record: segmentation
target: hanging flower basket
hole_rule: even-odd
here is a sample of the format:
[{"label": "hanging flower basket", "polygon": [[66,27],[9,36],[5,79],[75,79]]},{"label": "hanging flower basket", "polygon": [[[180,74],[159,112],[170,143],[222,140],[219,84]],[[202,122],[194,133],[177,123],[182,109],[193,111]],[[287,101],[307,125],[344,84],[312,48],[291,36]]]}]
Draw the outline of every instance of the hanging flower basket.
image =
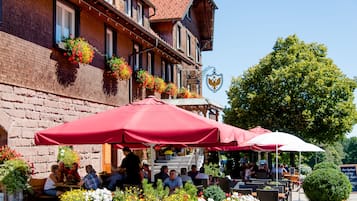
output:
[{"label": "hanging flower basket", "polygon": [[125,60],[124,58],[120,57],[121,58],[113,56],[107,61],[109,69],[107,72],[109,74],[113,76],[114,78],[122,80],[129,80],[132,74],[132,70],[131,68]]},{"label": "hanging flower basket", "polygon": [[166,84],[162,78],[156,77],[155,76],[155,81],[154,81],[155,83],[154,90],[159,93],[160,93],[160,94],[164,92],[166,88]]},{"label": "hanging flower basket", "polygon": [[177,86],[173,83],[168,83],[166,86],[165,93],[172,96],[176,96],[177,94]]},{"label": "hanging flower basket", "polygon": [[190,98],[191,96],[191,94],[189,90],[183,87],[179,89],[177,96],[177,98]]},{"label": "hanging flower basket", "polygon": [[79,63],[88,64],[92,62],[94,56],[94,52],[93,48],[87,41],[82,38],[68,38],[63,41],[64,43],[64,47],[66,52],[63,55],[68,56],[68,60],[72,63],[76,64]]}]

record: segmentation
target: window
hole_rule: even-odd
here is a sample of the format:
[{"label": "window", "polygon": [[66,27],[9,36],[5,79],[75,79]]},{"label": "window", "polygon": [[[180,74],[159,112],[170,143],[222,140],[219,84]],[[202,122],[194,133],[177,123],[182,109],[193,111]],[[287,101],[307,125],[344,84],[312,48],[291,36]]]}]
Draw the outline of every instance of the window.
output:
[{"label": "window", "polygon": [[148,72],[153,75],[154,75],[154,60],[153,56],[151,52],[148,52],[147,55],[147,62]]},{"label": "window", "polygon": [[181,26],[178,25],[177,27],[177,31],[176,38],[177,49],[181,49]]},{"label": "window", "polygon": [[199,63],[200,61],[200,47],[198,41],[196,44],[196,62]]},{"label": "window", "polygon": [[196,84],[196,94],[199,95],[200,93],[200,84]]},{"label": "window", "polygon": [[139,2],[137,5],[137,20],[140,25],[143,25],[143,20],[144,22],[143,17],[143,8],[141,4]]},{"label": "window", "polygon": [[124,6],[125,12],[127,15],[131,17],[132,15],[132,0],[124,0]]},{"label": "window", "polygon": [[186,41],[187,45],[186,43],[187,50],[186,51],[188,56],[191,56],[191,35],[190,37],[189,33],[187,33],[187,43]]},{"label": "window", "polygon": [[177,76],[177,87],[180,88],[182,87],[182,69],[181,71],[179,66],[178,65]]},{"label": "window", "polygon": [[166,61],[162,61],[161,64],[161,77],[164,81],[165,79],[166,73],[165,70],[166,70],[165,67],[166,69],[165,62]]},{"label": "window", "polygon": [[135,44],[134,47],[134,54],[133,52],[134,60],[134,69],[135,71],[139,70],[140,64],[140,52],[139,54],[140,50],[139,45]]},{"label": "window", "polygon": [[169,63],[167,63],[166,66],[166,73],[165,71],[166,75],[165,80],[167,82],[171,82],[172,81],[171,77],[172,79],[172,71],[171,66],[173,66]]},{"label": "window", "polygon": [[75,10],[57,1],[56,4],[56,29],[55,33],[56,33],[55,39],[56,43],[62,42],[61,41],[65,38],[67,38],[71,36],[74,37],[75,33]]},{"label": "window", "polygon": [[106,31],[106,54],[108,58],[111,58],[113,55],[113,31],[111,29],[107,28]]},{"label": "window", "polygon": [[105,0],[107,3],[108,1],[108,3],[113,5],[114,4],[114,0]]}]

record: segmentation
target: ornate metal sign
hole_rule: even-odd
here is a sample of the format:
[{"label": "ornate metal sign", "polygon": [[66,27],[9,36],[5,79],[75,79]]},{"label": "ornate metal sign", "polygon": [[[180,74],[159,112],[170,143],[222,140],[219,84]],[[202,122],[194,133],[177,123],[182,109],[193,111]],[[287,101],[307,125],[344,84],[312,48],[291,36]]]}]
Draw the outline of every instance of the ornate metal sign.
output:
[{"label": "ornate metal sign", "polygon": [[223,83],[223,75],[222,73],[218,74],[217,75],[216,70],[217,69],[213,68],[213,72],[210,74],[207,73],[206,76],[206,82],[208,89],[209,89],[215,93],[216,92],[222,87]]}]

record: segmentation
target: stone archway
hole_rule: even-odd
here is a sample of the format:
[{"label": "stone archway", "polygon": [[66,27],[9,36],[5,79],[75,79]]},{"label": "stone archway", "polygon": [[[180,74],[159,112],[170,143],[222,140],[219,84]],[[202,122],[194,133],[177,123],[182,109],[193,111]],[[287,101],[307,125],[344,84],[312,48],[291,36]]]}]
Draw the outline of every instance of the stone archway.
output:
[{"label": "stone archway", "polygon": [[6,131],[9,131],[12,123],[12,120],[10,116],[4,112],[2,111],[0,111],[0,146],[7,145],[8,143],[8,132]]},{"label": "stone archway", "polygon": [[6,145],[7,145],[8,134],[7,133],[5,129],[1,126],[0,127],[0,147]]}]

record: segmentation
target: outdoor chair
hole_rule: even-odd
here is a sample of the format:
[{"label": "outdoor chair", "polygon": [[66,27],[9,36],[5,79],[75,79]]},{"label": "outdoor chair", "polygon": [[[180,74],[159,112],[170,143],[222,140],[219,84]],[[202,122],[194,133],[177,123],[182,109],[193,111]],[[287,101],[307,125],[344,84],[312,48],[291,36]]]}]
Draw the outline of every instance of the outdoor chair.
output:
[{"label": "outdoor chair", "polygon": [[268,177],[267,173],[265,172],[261,172],[257,171],[255,174],[255,177],[258,179],[267,179]]},{"label": "outdoor chair", "polygon": [[230,180],[227,178],[220,178],[219,181],[219,187],[226,193],[230,193],[230,188],[231,190],[230,185]]},{"label": "outdoor chair", "polygon": [[279,201],[279,191],[277,190],[269,190],[257,189],[257,198],[261,201]]},{"label": "outdoor chair", "polygon": [[253,189],[251,188],[246,188],[244,189],[233,189],[232,188],[233,192],[237,192],[238,194],[245,195],[251,195],[253,191]]}]

